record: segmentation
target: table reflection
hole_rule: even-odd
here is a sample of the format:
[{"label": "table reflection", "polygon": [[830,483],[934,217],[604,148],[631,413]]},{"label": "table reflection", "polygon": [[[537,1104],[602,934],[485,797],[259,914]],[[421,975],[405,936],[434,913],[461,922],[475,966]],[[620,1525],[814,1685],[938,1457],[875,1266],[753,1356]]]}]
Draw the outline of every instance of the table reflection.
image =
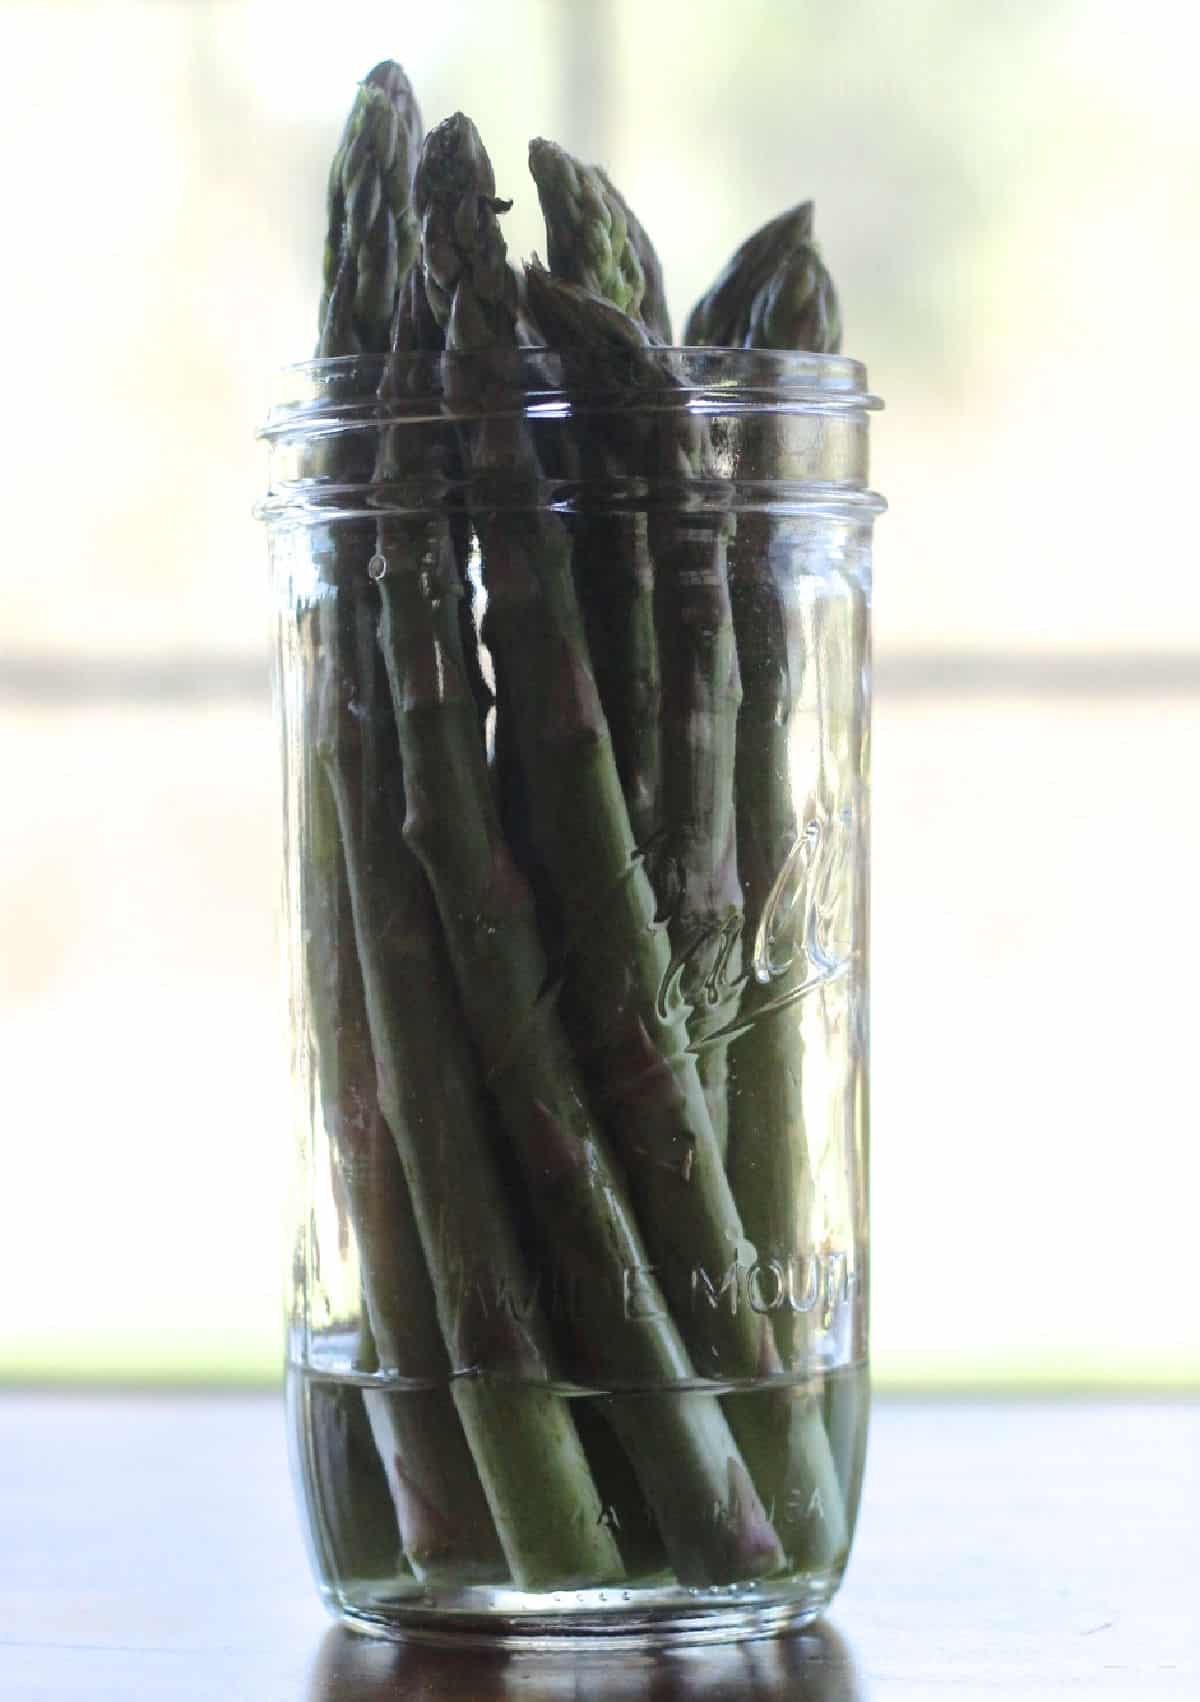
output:
[{"label": "table reflection", "polygon": [[712,1644],[655,1651],[543,1652],[520,1654],[499,1650],[433,1647],[417,1643],[388,1643],[359,1637],[339,1628],[332,1628],[319,1645],[304,1702],[480,1702],[711,1702],[735,1702],[739,1698],[754,1698],[758,1702],[865,1702],[847,1644],[831,1626],[818,1622],[788,1635],[727,1645]]}]

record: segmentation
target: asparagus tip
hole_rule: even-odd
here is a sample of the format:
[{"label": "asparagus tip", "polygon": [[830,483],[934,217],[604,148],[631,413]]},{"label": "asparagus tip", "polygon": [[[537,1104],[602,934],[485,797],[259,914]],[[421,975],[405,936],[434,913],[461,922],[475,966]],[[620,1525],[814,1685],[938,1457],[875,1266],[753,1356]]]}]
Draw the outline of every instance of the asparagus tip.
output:
[{"label": "asparagus tip", "polygon": [[476,126],[461,110],[444,120],[427,135],[414,180],[414,202],[419,216],[423,216],[435,198],[453,197],[471,193],[495,199],[495,182],[493,168]]},{"label": "asparagus tip", "polygon": [[814,202],[810,199],[798,204],[785,216],[792,227],[792,235],[797,245],[811,242],[814,228]]},{"label": "asparagus tip", "polygon": [[413,99],[412,84],[400,64],[391,59],[381,61],[371,69],[363,79],[363,85],[377,87],[392,100]]},{"label": "asparagus tip", "polygon": [[319,318],[319,355],[386,351],[398,295],[417,250],[417,233],[409,202],[412,166],[422,131],[421,117],[409,80],[398,63],[382,60],[360,83],[331,167],[327,196],[328,218],[324,262],[324,287]]},{"label": "asparagus tip", "polygon": [[570,158],[560,146],[547,138],[535,137],[530,140],[528,148],[528,159],[531,172],[537,181],[539,174],[556,165],[570,164]]}]

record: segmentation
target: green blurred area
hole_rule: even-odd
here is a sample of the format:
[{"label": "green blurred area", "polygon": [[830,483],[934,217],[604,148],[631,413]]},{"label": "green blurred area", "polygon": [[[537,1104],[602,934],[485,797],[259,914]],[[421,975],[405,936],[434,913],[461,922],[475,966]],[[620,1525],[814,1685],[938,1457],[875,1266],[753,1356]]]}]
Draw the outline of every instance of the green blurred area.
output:
[{"label": "green blurred area", "polygon": [[[38,172],[15,174],[9,218],[26,259],[12,270],[6,369],[15,411],[0,653],[54,664],[265,657],[264,548],[249,515],[264,473],[254,436],[274,366],[308,355],[315,330],[326,166],[357,76],[386,54],[407,64],[430,125],[460,106],[475,117],[494,156],[514,254],[544,246],[524,149],[538,133],[607,163],[659,244],[677,323],[733,246],[780,207],[813,196],[824,253],[840,282],[849,352],[864,359],[890,410],[876,425],[875,479],[893,506],[879,533],[878,654],[1096,657],[1096,699],[880,700],[875,835],[875,1343],[884,1386],[1176,1386],[1200,1381],[1189,1255],[1198,1173],[1189,1071],[1195,917],[1184,907],[1199,819],[1192,786],[1200,692],[1132,704],[1105,696],[1104,659],[1200,653],[1200,579],[1183,560],[1175,490],[1190,488],[1190,399],[1200,368],[1196,22],[1168,0],[914,0],[903,6],[712,0],[444,0],[434,9],[374,0],[329,11],[310,0],[0,0],[0,119],[11,161],[38,135]],[[0,1026],[9,1136],[0,1211],[0,1379],[273,1380],[278,1376],[286,1178],[286,1051],[269,916],[277,884],[276,752],[263,702],[37,700],[10,684],[0,704],[0,744],[16,805],[0,845]],[[70,240],[49,184],[70,183]]]}]

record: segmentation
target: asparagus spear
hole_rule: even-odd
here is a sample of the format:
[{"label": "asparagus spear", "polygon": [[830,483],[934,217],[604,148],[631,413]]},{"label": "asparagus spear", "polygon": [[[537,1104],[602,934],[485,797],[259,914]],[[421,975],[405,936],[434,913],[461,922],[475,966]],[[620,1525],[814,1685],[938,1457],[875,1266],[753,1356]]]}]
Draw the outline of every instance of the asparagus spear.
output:
[{"label": "asparagus spear", "polygon": [[644,281],[640,317],[654,341],[666,345],[671,344],[672,330],[661,263],[648,234],[605,170],[597,165],[596,174],[615,205],[624,213],[628,238],[641,263]]},{"label": "asparagus spear", "polygon": [[[620,512],[610,511],[579,516],[572,529],[575,577],[597,685],[609,727],[635,840],[640,848],[651,847],[660,824],[660,669],[654,622],[654,581],[644,511]],[[610,301],[614,310],[610,327],[619,338],[623,304],[639,331],[647,311],[669,338],[660,264],[646,234],[601,169],[585,166],[555,144],[539,139],[530,143],[529,160],[545,217],[549,254],[556,274],[578,287],[581,299]],[[628,454],[609,442],[583,417],[576,430],[585,492],[596,483],[603,489],[640,471]],[[556,350],[572,356],[572,372],[579,373],[582,354],[593,378],[597,362],[584,326],[584,337],[553,337]],[[529,313],[545,334],[555,328],[539,320],[540,276],[530,267],[526,287]]]},{"label": "asparagus spear", "polygon": [[[691,1030],[698,1043],[708,1042],[700,1057],[710,1112],[727,1145],[729,1109],[745,1076],[730,1084],[729,1045],[720,1037],[734,1026],[741,1002],[744,922],[735,803],[735,765],[743,690],[726,547],[738,548],[742,523],[722,525],[722,516],[672,520],[669,502],[651,524],[659,590],[675,587],[674,606],[663,598],[659,623],[664,673],[664,771],[676,781],[666,798],[669,843],[682,887],[675,915],[677,953],[686,965],[682,985],[693,1009]],[[811,1388],[796,1388],[743,1404],[769,1440],[757,1457],[774,1461],[775,1477],[759,1479],[790,1553],[814,1565],[834,1565],[843,1560],[848,1540],[844,1503],[818,1396]],[[685,415],[668,415],[660,436],[667,486],[677,476],[681,484],[679,508],[686,509],[687,484],[708,473],[710,448],[704,423]],[[730,1175],[746,1235],[768,1265],[795,1235],[796,1217],[781,1217],[795,1201],[785,1192],[766,1215],[746,1214],[737,1175]],[[779,1153],[793,1157],[797,1127],[770,1121]],[[740,539],[740,561],[762,540],[751,527]],[[786,1352],[772,1364],[790,1372],[797,1364]],[[774,1342],[787,1342],[787,1324],[780,1324]],[[793,1049],[782,1066],[793,1071],[798,1055]],[[747,648],[752,678],[760,658]],[[773,1315],[795,1319],[787,1303]],[[785,1048],[787,1037],[780,1025],[774,1037]]]},{"label": "asparagus spear", "polygon": [[[732,1423],[749,1456],[761,1462],[759,1488],[770,1481],[774,1492],[797,1522],[781,1531],[790,1547],[817,1562],[829,1562],[844,1547],[845,1527],[828,1444],[810,1393],[783,1394],[768,1401],[730,1403]],[[732,884],[728,915],[736,920],[740,901],[733,858],[709,860],[715,845],[729,846],[734,831],[732,757],[734,734],[728,699],[708,721],[717,734],[699,754],[677,751],[680,774],[689,777],[689,786],[673,799],[675,824],[691,823],[693,838],[680,841],[694,869],[714,869],[718,877],[707,892],[718,891],[721,875]],[[659,387],[672,381],[647,351],[635,325],[611,306],[532,267],[526,281],[530,300],[552,338],[577,351],[590,350],[593,375],[605,348],[621,359],[628,383]],[[685,583],[678,590],[679,607],[695,611],[699,632],[670,642],[672,657],[697,672],[671,684],[677,701],[697,712],[693,725],[700,736],[713,674],[718,678],[720,646],[704,649],[704,601]],[[723,961],[715,959],[718,1000],[698,1013],[718,1027],[732,1018],[738,1002],[739,966],[732,949]],[[701,460],[703,449],[686,424],[671,428],[666,442],[687,470]],[[728,643],[730,609],[722,581],[718,581],[716,632]],[[659,428],[650,427],[640,455],[656,464],[663,454]],[[653,539],[663,551],[681,547],[665,522]],[[707,798],[690,777],[713,776]],[[723,1059],[724,1047],[710,1042],[704,1057]],[[821,1506],[825,1516],[816,1522],[806,1517],[809,1506]],[[706,843],[701,830],[705,810],[714,832]],[[677,609],[663,609],[665,627],[678,620]],[[759,1246],[772,1254],[780,1242],[777,1236]],[[713,928],[710,914],[708,938],[720,938],[720,926]],[[759,1430],[757,1446],[746,1438],[753,1426]],[[714,744],[719,748],[723,768],[714,761]],[[783,1198],[784,1211],[794,1202],[791,1192]],[[764,1227],[776,1231],[777,1219],[772,1216]],[[780,1147],[790,1150],[786,1136]]]},{"label": "asparagus spear", "polygon": [[768,282],[788,256],[811,244],[813,203],[807,201],[780,214],[759,229],[736,250],[708,292],[694,306],[685,327],[684,344],[739,348],[745,344],[751,306],[760,289]]},{"label": "asparagus spear", "polygon": [[[655,566],[653,603],[643,618],[657,623],[656,649],[660,658],[662,779],[659,832],[653,865],[660,909],[667,913],[674,963],[672,978],[689,1010],[688,1025],[714,1136],[723,1156],[727,1129],[726,1042],[718,1037],[736,1015],[740,967],[741,902],[733,808],[733,758],[740,683],[725,567],[729,515],[686,514],[688,484],[706,472],[706,437],[701,425],[681,410],[660,407],[647,414],[628,467],[659,479],[648,536]],[[610,304],[535,267],[528,268],[527,296],[555,345],[567,349],[589,377],[604,376],[606,350],[620,355],[626,384],[659,395],[679,385],[662,356],[647,348],[635,324]]]},{"label": "asparagus spear", "polygon": [[[679,1002],[661,996],[671,977],[670,944],[655,921],[655,897],[635,850],[606,726],[592,677],[561,524],[535,507],[537,470],[524,424],[505,404],[516,332],[490,163],[470,122],[458,115],[430,135],[413,190],[423,230],[422,261],[434,311],[444,325],[447,350],[470,358],[449,373],[469,374],[459,407],[493,412],[468,434],[470,467],[484,490],[475,513],[489,595],[489,643],[512,660],[512,677],[519,682],[518,727],[538,832],[575,937],[570,972],[581,1015],[574,1032],[593,1049],[637,1207],[667,1295],[702,1372],[724,1378],[770,1376],[779,1366],[769,1325],[737,1298],[739,1259],[748,1249],[713,1132]],[[758,1482],[780,1488],[793,1554],[828,1560],[845,1548],[841,1503],[825,1433],[810,1403],[792,1402],[800,1442],[790,1453],[780,1449],[778,1405],[744,1397],[729,1401],[729,1420]],[[463,887],[477,896],[465,916],[495,918],[497,887],[511,899],[516,870],[488,858],[485,832],[472,882],[440,872],[448,902]],[[449,854],[444,830],[426,850],[431,881],[440,888],[434,866]],[[492,477],[501,480],[508,510],[499,519],[485,497]],[[805,1492],[811,1483],[822,1515],[813,1523]],[[585,1163],[577,1151],[557,1168],[578,1171]],[[526,480],[529,509],[513,499]],[[720,1303],[732,1283],[732,1304]]]},{"label": "asparagus spear", "polygon": [[[756,975],[763,980],[774,974],[774,914],[783,896],[782,887],[804,861],[807,842],[796,809],[788,755],[805,665],[802,611],[784,529],[768,515],[741,514],[731,561],[735,630],[743,655],[749,658],[746,693],[737,727],[738,823],[739,853],[745,889],[747,938],[753,941]],[[813,1179],[806,1153],[801,1079],[802,1029],[798,1008],[786,1005],[753,1020],[731,1051],[730,1174],[748,1232],[786,1269],[796,1270],[806,1241],[811,1255]],[[789,218],[762,233],[732,261],[725,275],[722,338],[756,347],[775,346],[835,351],[841,323],[832,284],[811,243],[811,207],[801,237],[789,251],[785,238]],[[808,1364],[811,1318],[786,1304],[776,1314],[776,1338],[784,1365],[800,1369]],[[857,1506],[857,1480],[842,1466],[839,1474],[846,1538]],[[778,251],[774,269],[765,272],[759,263],[772,246]],[[688,328],[698,341],[708,331]]]},{"label": "asparagus spear", "polygon": [[[397,1174],[388,1192],[356,1199],[361,1244],[392,1278],[425,1256],[436,1283],[409,1281],[408,1305],[444,1335],[457,1371],[498,1367],[519,1380],[516,1385],[456,1379],[450,1403],[432,1426],[434,1438],[467,1436],[488,1501],[485,1507],[469,1458],[457,1498],[463,1519],[474,1522],[477,1542],[494,1542],[492,1518],[515,1582],[526,1588],[602,1582],[620,1575],[620,1561],[565,1402],[548,1388],[543,1336],[509,1222],[494,1210],[500,1190],[489,1149],[474,1062],[462,1036],[424,876],[401,842],[386,805],[402,782],[391,701],[376,642],[377,600],[367,578],[371,542],[346,526],[336,531],[332,569],[341,611],[325,601],[326,668],[318,694],[323,719],[318,742],[345,859],[346,934],[356,937],[364,989],[362,1026],[374,1054],[372,1088],[391,1132],[387,1142]],[[342,255],[323,321],[323,352],[347,352],[362,341],[362,328],[346,322],[350,283],[379,272],[367,262],[380,237],[380,217],[365,218],[356,243],[352,210],[383,206],[406,234],[405,275],[390,302],[378,299],[370,336],[378,338],[386,305],[388,336],[400,356],[427,342],[432,324],[412,272],[415,226],[409,206],[411,166],[420,121],[399,67],[380,67],[360,93],[334,177],[352,214],[328,246]],[[436,472],[404,462],[401,431],[381,433],[373,480],[381,490],[410,473]],[[358,624],[353,666],[340,679],[331,665],[342,610]],[[391,1451],[401,1484],[412,1466],[404,1446]],[[376,82],[386,88],[394,122],[384,123]],[[513,1316],[499,1296],[521,1297],[521,1319]],[[383,401],[395,381],[396,363],[385,369]],[[423,987],[419,1004],[403,996],[412,983]],[[440,1373],[450,1369],[442,1347]]]},{"label": "asparagus spear", "polygon": [[[383,607],[380,636],[392,688],[407,785],[406,838],[426,868],[447,936],[464,1008],[567,1287],[583,1369],[609,1381],[654,1385],[695,1375],[661,1296],[563,1033],[529,891],[502,841],[478,746],[468,735],[459,627],[446,613],[445,580],[439,577],[437,553],[426,549],[424,574],[388,574],[381,582]],[[659,1402],[616,1402],[612,1415],[656,1514],[679,1576],[692,1580],[751,1576],[780,1564],[781,1551],[715,1399],[665,1395]],[[494,180],[474,129],[459,115],[430,135],[417,175],[416,194],[423,221],[423,265],[431,304],[448,329],[448,344],[488,351],[504,323],[512,340],[515,294],[495,227]],[[493,567],[506,577],[500,557],[513,515],[492,532]],[[666,1483],[656,1448],[668,1439],[679,1471]],[[634,1312],[627,1307],[632,1278],[642,1299]],[[508,566],[527,580],[527,565],[515,558]],[[481,265],[473,265],[475,240],[482,240]],[[491,582],[489,617],[497,599]]]},{"label": "asparagus spear", "polygon": [[[773,916],[789,873],[802,875],[807,846],[794,795],[788,752],[798,713],[805,665],[802,607],[784,524],[766,514],[743,513],[732,551],[733,614],[739,647],[751,659],[737,732],[738,840],[745,895],[746,937],[752,944],[756,977],[765,983],[771,979]],[[814,1182],[805,1156],[801,1060],[802,1036],[798,1010],[785,1006],[754,1021],[732,1048],[730,1173],[746,1227],[756,1244],[795,1270],[797,1229],[808,1239]],[[723,300],[728,325],[745,328],[749,346],[834,351],[840,336],[840,317],[831,278],[811,245],[812,204],[804,204],[805,218],[788,227],[789,214],[760,232],[725,271],[730,284]],[[807,1358],[808,1317],[786,1305],[776,1314],[776,1335],[785,1365],[801,1367]],[[774,269],[764,274],[762,264],[772,248],[776,254]],[[768,442],[773,432],[769,420],[761,429]]]},{"label": "asparagus spear", "polygon": [[[573,1416],[604,1507],[604,1516],[616,1538],[627,1570],[638,1575],[662,1570],[666,1563],[661,1537],[626,1456],[611,1426],[598,1413],[580,1405]],[[515,745],[503,670],[497,670],[498,700],[492,726],[490,759],[503,830],[522,863],[537,877],[539,872],[530,853],[525,789]],[[431,313],[421,277],[414,271],[402,299],[393,341],[397,351],[441,349],[442,335]],[[451,533],[459,522],[466,537],[454,535],[459,572],[462,650],[477,702],[484,706],[486,689],[481,687],[476,628],[468,602],[465,562],[471,524],[464,509],[450,510]],[[414,446],[412,432],[386,432],[379,470],[380,479],[401,477],[410,461],[416,473],[427,469],[429,444],[418,439]],[[454,476],[462,475],[449,433],[438,451],[443,454],[448,440]],[[520,1190],[519,1177],[508,1179],[510,1197]],[[507,1288],[512,1279],[501,1278]],[[538,904],[544,916],[547,906]]]},{"label": "asparagus spear", "polygon": [[[370,1334],[383,1372],[426,1383],[441,1383],[392,1398],[373,1391],[366,1397],[408,1559],[419,1578],[496,1579],[505,1576],[502,1559],[454,1409],[443,1383],[448,1365],[398,1159],[380,1109],[336,823],[321,773],[310,773],[308,799],[312,838],[303,891],[308,963],[307,989],[315,1036],[322,1108],[346,1208],[354,1228]],[[319,701],[344,669],[352,680],[353,619],[348,591],[345,604],[328,592],[307,616],[308,631],[317,633],[307,661],[318,682],[309,701]],[[327,725],[312,729],[305,745],[314,752],[335,735]],[[336,1468],[331,1460],[323,1468],[327,1478]]]},{"label": "asparagus spear", "polygon": [[417,1579],[450,1585],[498,1582],[521,1575],[506,1542],[502,1547],[477,1474],[461,1399],[446,1392],[449,1366],[405,1180],[387,1125],[377,1108],[378,1154],[369,1170],[356,1180],[358,1244],[365,1268],[364,1289],[385,1375],[396,1367],[409,1379],[422,1367],[427,1387],[365,1387],[361,1393],[399,1523],[404,1552]]},{"label": "asparagus spear", "polygon": [[[336,821],[315,757],[315,740],[305,737],[308,846],[303,858],[300,935],[305,940],[305,983],[322,1120],[331,1147],[342,1203],[355,1230],[364,1302],[358,1363],[361,1370],[379,1370],[377,1336],[388,1368],[417,1377],[442,1369],[427,1334],[428,1279],[422,1264],[408,1256],[411,1242],[390,1253],[391,1223],[378,1243],[379,1219],[371,1176],[382,1173],[384,1199],[392,1192],[388,1159],[397,1163],[375,1101],[373,1064],[366,1049],[358,972],[348,920],[338,905],[344,899]],[[472,1507],[473,1469],[454,1457],[455,1425],[448,1401],[434,1413],[426,1396],[400,1410],[412,1479],[426,1487],[418,1499],[388,1471],[373,1439],[363,1388],[307,1385],[298,1394],[315,1485],[314,1520],[325,1568],[345,1576],[366,1568],[382,1575],[403,1565],[402,1547],[423,1576],[435,1575],[443,1563],[486,1577],[488,1555],[499,1558],[488,1524],[462,1529],[451,1511],[464,1500]]]},{"label": "asparagus spear", "polygon": [[[373,1390],[367,1403],[410,1561],[419,1575],[483,1580],[504,1577],[504,1562],[445,1379],[449,1366],[400,1164],[381,1109],[335,799],[325,770],[341,749],[356,766],[355,785],[369,797],[378,785],[379,730],[391,724],[390,698],[364,676],[357,692],[366,557],[351,527],[330,527],[321,565],[322,594],[302,610],[312,683],[307,700],[325,720],[305,738],[310,843],[304,856],[309,1007],[314,1025],[325,1116],[356,1236],[367,1317],[386,1372],[443,1383],[443,1387],[392,1397]],[[319,353],[332,356],[385,349],[395,308],[389,281],[366,317],[356,311],[363,280],[379,282],[381,267],[398,250],[391,229],[411,229],[411,153],[421,126],[411,91],[400,67],[384,64],[372,71],[356,98],[331,176],[327,279],[333,285],[322,305]],[[370,445],[362,434],[317,449],[323,473],[337,481],[370,477]],[[365,716],[373,735],[365,737],[358,717]]]},{"label": "asparagus spear", "polygon": [[504,1559],[446,1383],[449,1365],[401,1165],[379,1103],[367,1034],[361,980],[351,938],[338,994],[341,1117],[333,1132],[335,1155],[355,1233],[366,1308],[382,1372],[426,1386],[349,1391],[363,1402],[396,1513],[404,1552],[416,1576],[423,1581],[454,1583],[500,1581],[508,1575]]},{"label": "asparagus spear", "polygon": [[[489,1144],[476,1067],[462,1031],[430,895],[421,869],[400,839],[403,804],[397,757],[371,791],[361,786],[362,755],[337,734],[339,706],[326,700],[321,746],[340,823],[382,1113],[394,1137],[416,1212],[415,1225],[402,1182],[374,1202],[379,1246],[394,1258],[408,1236],[415,1256],[423,1249],[434,1280],[433,1300],[455,1372],[495,1372],[503,1379],[455,1377],[453,1394],[514,1581],[523,1589],[600,1583],[620,1575],[620,1561],[566,1404],[552,1389],[544,1322],[509,1223],[496,1204],[502,1193]],[[375,610],[360,599],[370,631],[352,691],[359,705],[376,666]],[[467,1503],[460,1515],[490,1530],[487,1510]],[[368,723],[387,747],[397,742],[389,717],[387,729]]]},{"label": "asparagus spear", "polygon": [[[440,352],[443,339],[428,304],[419,268],[411,268],[399,292],[391,331],[390,353],[397,358],[384,367],[378,395],[385,404],[407,385],[426,382],[418,366],[405,369],[405,359]],[[480,666],[474,592],[468,571],[471,542],[469,518],[460,506],[447,512],[462,594],[458,601],[464,653],[482,739],[486,742],[487,721],[494,707],[494,696]],[[421,446],[436,465],[427,466],[425,460],[401,453],[402,445],[413,436],[390,428],[380,433],[373,478],[381,490],[413,473],[420,478],[430,472],[439,472],[449,478],[461,478],[461,463],[450,434],[440,434],[436,442],[421,439]]]},{"label": "asparagus spear", "polygon": [[805,245],[786,257],[753,298],[748,311],[744,342],[746,347],[801,350],[824,353],[837,353],[841,342],[840,312],[833,281],[814,245]]},{"label": "asparagus spear", "polygon": [[[638,386],[661,389],[665,377],[660,355],[650,359],[651,339],[643,323],[585,286],[556,276],[535,260],[525,265],[525,289],[530,311],[552,349],[566,357],[568,370],[574,379],[607,392],[614,406],[629,399]],[[648,428],[601,416],[599,426],[614,458],[619,452],[633,465],[642,466],[651,437]]]},{"label": "asparagus spear", "polygon": [[[488,641],[519,684],[518,727],[537,834],[573,932],[571,972],[591,1033],[650,1238],[674,1244],[663,1273],[692,1314],[689,1274],[696,1258],[727,1261],[743,1239],[718,1161],[680,1005],[659,1002],[671,968],[669,941],[655,921],[655,897],[636,853],[609,737],[594,683],[569,565],[569,539],[559,520],[534,508],[537,468],[524,424],[497,411],[469,434],[469,459],[477,480],[503,476],[511,491],[525,481],[531,506],[498,516],[481,502],[475,514],[489,596]],[[472,161],[479,175],[473,202],[491,210],[491,169],[472,126],[454,131],[444,124],[431,137],[417,172],[415,193],[424,231],[455,231],[458,239],[448,257],[434,241],[422,248],[432,304],[445,324],[447,349],[471,357],[472,392],[463,402],[483,409],[503,380],[506,355],[514,348],[512,307],[494,284],[508,278],[497,220],[462,213],[464,162]],[[758,1332],[742,1313],[728,1325],[721,1312],[703,1341],[702,1369],[730,1375],[754,1374],[758,1367]],[[439,170],[445,152],[453,165]]]},{"label": "asparagus spear", "polygon": [[[452,565],[431,537],[422,550],[420,571],[405,570],[403,551],[385,529],[388,571],[381,583],[380,641],[391,685],[407,789],[404,838],[425,868],[443,925],[465,1014],[558,1267],[561,1303],[577,1342],[580,1374],[651,1385],[695,1375],[650,1272],[650,1263],[594,1119],[555,1010],[554,986],[538,935],[531,896],[502,839],[472,718],[458,626],[447,591]],[[781,1553],[714,1398],[676,1397],[657,1435],[643,1423],[640,1400],[620,1403],[613,1416],[656,1513],[678,1575],[690,1582],[747,1577],[779,1565]],[[638,1281],[638,1305],[628,1307],[630,1272]],[[673,1474],[661,1472],[663,1442],[668,1442]]]},{"label": "asparagus spear", "polygon": [[719,1037],[736,1013],[741,965],[742,895],[738,872],[734,808],[734,760],[737,716],[743,690],[729,596],[727,553],[734,526],[730,513],[687,513],[689,486],[711,472],[706,427],[685,413],[667,413],[657,439],[661,451],[662,507],[650,516],[650,542],[656,569],[656,610],[663,678],[664,869],[678,890],[665,896],[682,993],[691,1011],[689,1031],[699,1051],[698,1065],[709,1113],[723,1159],[729,1142],[727,1043]]},{"label": "asparagus spear", "polygon": [[529,163],[546,223],[548,264],[552,273],[601,297],[645,325],[653,340],[668,344],[671,335],[661,265],[647,233],[602,167],[585,165],[555,143],[538,137],[529,144]]},{"label": "asparagus spear", "polygon": [[423,127],[409,80],[399,65],[387,60],[374,68],[360,86],[331,168],[327,196],[327,228],[318,353],[322,355],[386,351],[400,289],[416,257],[419,239],[411,207],[411,179]]}]

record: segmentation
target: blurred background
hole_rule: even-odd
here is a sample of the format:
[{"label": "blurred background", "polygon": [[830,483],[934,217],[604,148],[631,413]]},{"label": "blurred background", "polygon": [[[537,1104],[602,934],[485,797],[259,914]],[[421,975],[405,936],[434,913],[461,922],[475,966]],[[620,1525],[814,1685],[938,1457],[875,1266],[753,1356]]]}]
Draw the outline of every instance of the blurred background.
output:
[{"label": "blurred background", "polygon": [[943,1385],[1200,1383],[1194,1250],[1200,1174],[1195,1058],[1200,717],[1200,591],[1185,456],[1199,363],[1200,135],[1194,95],[1198,24],[1173,0],[906,0],[905,5],[789,0],[435,0],[0,0],[0,119],[8,168],[6,331],[8,504],[0,608],[0,723],[5,799],[0,836],[0,1006],[5,1138],[0,1183],[0,1378],[273,1379],[281,1356],[282,1187],[288,1158],[282,987],[273,947],[278,775],[268,696],[265,547],[249,514],[265,473],[255,436],[275,366],[312,352],[327,165],[358,77],[384,55],[406,64],[429,125],[462,106],[489,142],[515,253],[543,246],[524,146],[537,133],[608,164],[659,244],[677,320],[750,228],[807,195],[843,301],[847,340],[890,409],[876,421],[875,482],[893,504],[878,531],[874,867],[874,1339],[881,1382]]}]

